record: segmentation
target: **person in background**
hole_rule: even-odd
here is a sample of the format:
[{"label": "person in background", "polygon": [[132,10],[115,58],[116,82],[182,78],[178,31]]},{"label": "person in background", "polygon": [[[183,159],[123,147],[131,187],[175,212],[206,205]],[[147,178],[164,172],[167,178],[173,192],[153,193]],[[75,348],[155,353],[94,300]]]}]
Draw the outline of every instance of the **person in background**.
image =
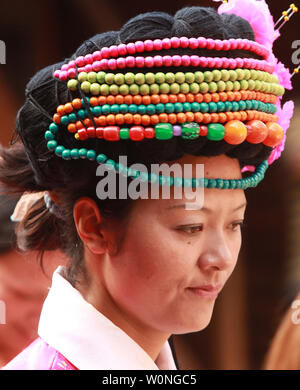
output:
[{"label": "person in background", "polygon": [[[1,306],[0,327],[0,368],[4,365],[32,341],[37,337],[37,331],[38,321],[43,302],[48,292],[51,282],[52,271],[58,266],[58,258],[60,264],[63,264],[63,256],[58,257],[56,252],[49,252],[45,254],[44,259],[47,264],[44,268],[44,273],[37,259],[37,254],[33,251],[27,253],[23,253],[15,247],[16,238],[15,231],[16,222],[11,221],[10,217],[13,213],[19,197],[2,195],[0,197],[0,302]],[[21,200],[18,204],[18,212],[20,212],[24,201]],[[17,212],[14,217],[18,219]]]},{"label": "person in background", "polygon": [[284,315],[272,341],[266,356],[263,368],[267,370],[300,370],[300,291]]}]

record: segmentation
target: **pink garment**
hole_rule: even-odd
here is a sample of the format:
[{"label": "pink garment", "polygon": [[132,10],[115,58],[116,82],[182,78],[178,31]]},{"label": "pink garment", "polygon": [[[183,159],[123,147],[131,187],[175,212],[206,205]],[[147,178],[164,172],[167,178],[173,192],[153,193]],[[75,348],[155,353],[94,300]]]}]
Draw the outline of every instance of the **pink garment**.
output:
[{"label": "pink garment", "polygon": [[7,370],[56,370],[61,369],[96,370],[130,370],[134,369],[151,370],[177,370],[168,341],[162,347],[157,359],[153,361],[146,351],[123,331],[93,306],[85,300],[78,290],[71,285],[63,276],[65,267],[59,266],[53,275],[51,289],[44,303],[39,322],[38,333],[38,338],[3,368]]},{"label": "pink garment", "polygon": [[1,370],[78,370],[75,366],[70,363],[63,355],[49,345],[39,337],[38,337],[25,349],[15,358],[5,366]]}]

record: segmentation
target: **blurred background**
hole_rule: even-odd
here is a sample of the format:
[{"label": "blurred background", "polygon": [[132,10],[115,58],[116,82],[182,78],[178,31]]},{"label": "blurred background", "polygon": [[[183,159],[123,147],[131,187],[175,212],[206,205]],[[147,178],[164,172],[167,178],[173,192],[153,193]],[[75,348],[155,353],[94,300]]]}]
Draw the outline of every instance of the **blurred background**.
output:
[{"label": "blurred background", "polygon": [[[243,235],[243,244],[237,267],[217,301],[212,321],[206,329],[198,333],[174,336],[174,344],[180,369],[261,369],[272,339],[284,313],[300,290],[300,87],[300,74],[293,78],[294,91],[286,91],[283,101],[294,100],[296,109],[288,134],[285,150],[280,160],[274,162],[263,181],[255,190],[249,189],[246,194],[249,203],[246,215],[246,225]],[[163,0],[140,1],[134,0],[121,1],[113,0],[72,0],[14,1],[0,0],[0,40],[6,43],[6,64],[0,65],[0,116],[1,120],[0,143],[8,146],[14,127],[17,110],[23,103],[25,86],[31,76],[41,68],[69,57],[82,42],[95,34],[110,30],[118,30],[130,18],[139,13],[157,10],[173,14],[183,6],[210,6],[215,8],[220,4],[207,0]],[[13,250],[14,240],[12,230],[4,232],[3,227],[10,225],[9,216],[14,204],[8,207],[5,199],[0,202],[0,212],[5,211],[0,221],[0,242],[7,241],[0,253],[0,300],[5,301],[7,310],[6,324],[0,324],[0,367],[34,339],[40,309],[51,283],[51,273],[63,259],[60,253],[51,254],[45,259],[48,266],[48,277],[43,274],[33,254],[22,256]],[[292,70],[297,66],[292,61],[292,42],[300,39],[299,28],[300,16],[298,12],[281,30],[281,37],[274,43],[274,53],[284,65]],[[290,1],[267,1],[275,21],[281,16],[281,12],[288,9]]]}]

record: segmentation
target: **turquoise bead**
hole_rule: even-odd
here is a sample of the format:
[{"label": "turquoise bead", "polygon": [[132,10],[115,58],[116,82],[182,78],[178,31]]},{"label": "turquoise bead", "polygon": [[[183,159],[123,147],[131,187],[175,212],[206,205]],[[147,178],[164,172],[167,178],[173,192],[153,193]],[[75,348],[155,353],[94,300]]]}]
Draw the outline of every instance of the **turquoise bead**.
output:
[{"label": "turquoise bead", "polygon": [[173,126],[169,123],[160,123],[155,126],[155,138],[161,140],[167,140],[172,138],[173,136]]},{"label": "turquoise bead", "polygon": [[225,106],[224,102],[220,101],[216,103],[218,111],[225,111]]},{"label": "turquoise bead", "polygon": [[147,107],[147,113],[150,115],[154,115],[156,113],[156,109],[155,105],[151,104],[150,103]]},{"label": "turquoise bead", "polygon": [[149,180],[151,183],[155,183],[158,182],[158,175],[153,173],[149,174]]},{"label": "turquoise bead", "polygon": [[216,188],[222,189],[224,184],[224,181],[221,179],[216,179]]},{"label": "turquoise bead", "polygon": [[79,150],[76,148],[75,148],[71,150],[70,155],[72,159],[79,159]]},{"label": "turquoise bead", "polygon": [[128,105],[126,104],[121,104],[120,107],[120,113],[123,113],[124,114],[128,112]]},{"label": "turquoise bead", "polygon": [[69,120],[68,116],[65,115],[61,117],[61,123],[62,125],[66,125],[69,124]]},{"label": "turquoise bead", "polygon": [[207,139],[214,141],[219,141],[223,139],[225,134],[225,129],[223,125],[221,124],[215,123],[211,123],[207,125],[208,128]]},{"label": "turquoise bead", "polygon": [[59,129],[59,126],[55,123],[51,123],[49,126],[49,130],[53,133],[55,134]]},{"label": "turquoise bead", "polygon": [[103,163],[107,160],[107,156],[104,154],[98,154],[96,158],[97,162],[99,163]]},{"label": "turquoise bead", "polygon": [[195,188],[199,187],[199,183],[200,185],[199,180],[200,179],[193,178],[192,179],[192,187]]},{"label": "turquoise bead", "polygon": [[156,105],[156,114],[158,114],[163,113],[165,108],[164,105],[165,104],[160,103]]},{"label": "turquoise bead", "polygon": [[138,105],[137,109],[139,114],[142,115],[146,114],[147,110],[147,107],[144,105]]},{"label": "turquoise bead", "polygon": [[165,185],[166,183],[168,184],[166,179],[167,178],[161,175],[159,175],[158,180],[158,184],[161,186]]},{"label": "turquoise bead", "polygon": [[54,138],[54,134],[50,131],[46,131],[45,134],[45,139],[48,140],[53,140]]},{"label": "turquoise bead", "polygon": [[65,149],[62,153],[62,158],[66,160],[70,160],[71,158],[70,154],[70,150],[69,149]]},{"label": "turquoise bead", "polygon": [[100,106],[96,106],[92,109],[94,110],[92,111],[95,116],[98,116],[102,114],[102,108]]},{"label": "turquoise bead", "polygon": [[183,111],[183,107],[182,103],[180,103],[176,102],[175,104],[174,102],[174,109],[175,113],[179,113]]},{"label": "turquoise bead", "polygon": [[208,112],[209,111],[209,107],[207,103],[200,103],[200,111],[204,113]]},{"label": "turquoise bead", "polygon": [[78,110],[77,114],[80,119],[84,119],[87,114],[86,110],[82,109]]},{"label": "turquoise bead", "polygon": [[102,114],[106,115],[109,114],[110,114],[111,110],[110,108],[111,106],[107,104],[104,104],[102,107]]},{"label": "turquoise bead", "polygon": [[183,108],[185,112],[187,112],[191,111],[191,104],[187,102],[183,103]]},{"label": "turquoise bead", "polygon": [[209,111],[212,112],[216,112],[217,110],[217,104],[214,102],[210,102],[208,103]]},{"label": "turquoise bead", "polygon": [[232,103],[233,102],[227,101],[225,103],[225,110],[228,111],[232,111]]},{"label": "turquoise bead", "polygon": [[192,179],[186,178],[184,180],[183,178],[183,183],[184,187],[189,187],[189,189],[192,185]]},{"label": "turquoise bead", "polygon": [[56,147],[55,150],[55,154],[59,156],[61,156],[63,151],[66,149],[62,146],[60,145]]},{"label": "turquoise bead", "polygon": [[134,114],[138,113],[137,112],[137,105],[133,104],[130,104],[128,110],[129,108],[129,113]]},{"label": "turquoise bead", "polygon": [[96,158],[96,152],[93,150],[89,150],[86,155],[89,160],[95,160]]},{"label": "turquoise bead", "polygon": [[234,101],[232,103],[232,111],[239,111],[239,106],[238,102]]},{"label": "turquoise bead", "polygon": [[210,188],[216,188],[216,186],[217,184],[215,179],[208,179],[208,183],[207,187]]},{"label": "turquoise bead", "polygon": [[194,103],[191,103],[191,111],[194,112],[199,112],[200,110],[200,104],[196,102],[192,102]]},{"label": "turquoise bead", "polygon": [[175,178],[174,179],[174,186],[179,187],[183,186],[182,185],[182,178],[177,177]]},{"label": "turquoise bead", "polygon": [[115,164],[114,160],[110,159],[107,159],[105,163],[107,169],[109,170],[113,170],[115,165]]},{"label": "turquoise bead", "polygon": [[50,150],[55,150],[57,146],[57,141],[53,140],[51,140],[47,142],[47,148]]},{"label": "turquoise bead", "polygon": [[119,105],[118,104],[115,104],[111,105],[111,113],[114,114],[118,114],[120,111]]},{"label": "turquoise bead", "polygon": [[174,111],[174,105],[171,103],[166,103],[165,105],[165,109],[166,113],[173,113]]},{"label": "turquoise bead", "polygon": [[79,157],[83,159],[86,158],[87,153],[87,149],[86,148],[83,148],[79,149]]}]

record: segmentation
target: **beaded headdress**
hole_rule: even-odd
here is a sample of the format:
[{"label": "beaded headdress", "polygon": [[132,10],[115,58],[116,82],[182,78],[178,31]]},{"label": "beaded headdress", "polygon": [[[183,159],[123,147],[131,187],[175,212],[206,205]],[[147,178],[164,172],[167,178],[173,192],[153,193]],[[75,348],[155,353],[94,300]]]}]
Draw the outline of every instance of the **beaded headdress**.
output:
[{"label": "beaded headdress", "polygon": [[[96,138],[111,142],[123,140],[140,141],[153,138],[166,142],[173,137],[195,140],[201,136],[215,142],[223,140],[232,145],[238,145],[244,142],[256,144],[260,143],[273,148],[270,157],[256,168],[252,166],[243,167],[242,172],[248,171],[253,172],[251,176],[239,180],[207,179],[183,179],[161,176],[147,176],[146,180],[160,184],[227,189],[255,187],[262,180],[269,165],[278,158],[284,148],[286,133],[293,110],[293,102],[289,101],[281,108],[281,100],[286,88],[291,89],[291,73],[277,60],[272,51],[272,44],[279,35],[279,30],[291,15],[285,10],[284,23],[276,29],[266,1],[248,0],[228,0],[217,9],[219,13],[233,13],[249,21],[255,33],[255,41],[244,39],[233,39],[223,40],[200,37],[177,37],[140,41],[104,47],[90,54],[73,59],[54,72],[54,77],[67,84],[69,90],[80,95],[68,103],[58,106],[51,123],[45,133],[48,149],[64,159],[89,159],[132,178],[141,178],[140,172],[123,166],[109,158],[103,153],[97,154],[95,150],[84,148],[85,140]],[[203,48],[216,51],[237,49],[255,54],[262,59],[249,58],[205,57],[197,56],[197,49]],[[78,148],[70,149],[58,144],[56,137],[58,132],[64,132],[75,138]],[[196,50],[194,55],[168,55],[168,50],[178,48]],[[297,8],[292,4],[289,10],[297,13]],[[164,50],[165,55],[157,55],[156,51]],[[180,66],[180,72],[169,71]],[[166,71],[155,72],[155,68],[162,68]],[[190,68],[188,72],[181,71],[186,67]]]}]

